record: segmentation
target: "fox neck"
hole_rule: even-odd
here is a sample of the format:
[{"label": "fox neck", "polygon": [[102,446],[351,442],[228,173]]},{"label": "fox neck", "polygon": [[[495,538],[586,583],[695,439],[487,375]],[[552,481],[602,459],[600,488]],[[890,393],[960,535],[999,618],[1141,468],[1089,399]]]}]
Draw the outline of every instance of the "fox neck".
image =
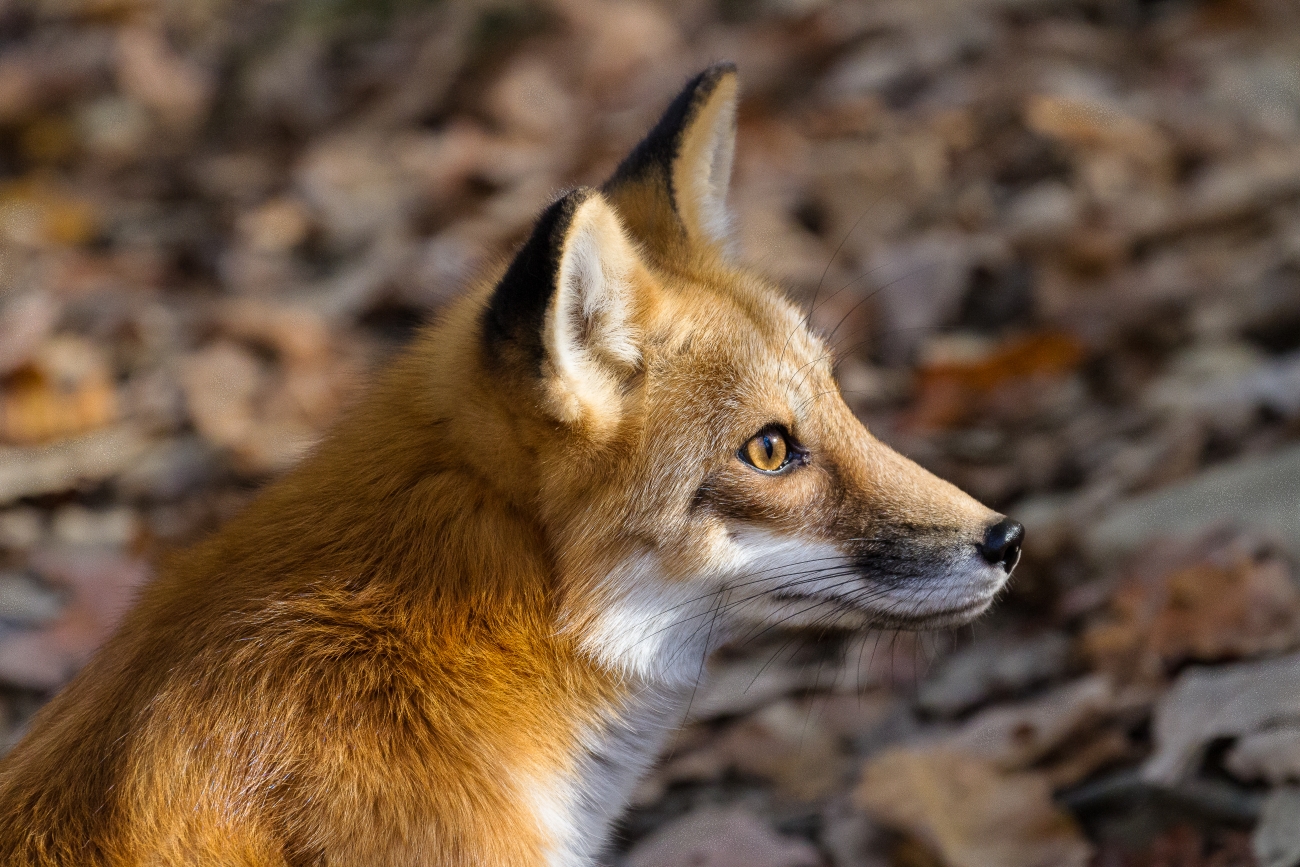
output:
[{"label": "fox neck", "polygon": [[[391,567],[394,593],[428,598],[416,619],[455,624],[473,617],[480,647],[439,648],[437,665],[476,672],[475,679],[497,678],[518,702],[537,705],[538,714],[511,711],[497,726],[466,721],[490,753],[512,757],[505,779],[534,818],[553,865],[591,864],[607,828],[625,805],[637,780],[652,764],[670,733],[679,726],[708,654],[723,634],[688,616],[714,600],[693,603],[670,591],[608,593],[609,588],[663,587],[652,552],[616,563],[587,583],[568,580],[562,540],[550,539],[538,520],[532,493],[518,483],[529,468],[499,443],[507,437],[484,437],[482,432],[501,425],[509,410],[473,396],[474,382],[483,374],[470,364],[474,348],[449,340],[426,340],[402,361],[371,403],[357,408],[333,442],[326,445],[301,475],[305,479],[333,478],[355,505],[349,513],[385,522],[347,530],[349,556],[374,564],[413,554],[411,539],[432,539],[432,574],[418,574],[407,565]],[[298,522],[323,538],[301,542],[310,550],[343,532],[305,503],[322,503],[340,492],[309,488],[297,491],[295,501],[314,515]],[[501,670],[486,670],[480,658],[500,647],[518,646],[522,646],[539,676],[520,677],[512,660],[501,659]],[[392,419],[406,434],[398,451],[366,434],[378,414]],[[382,492],[366,479],[366,466],[403,468],[404,479],[385,481]],[[461,370],[462,376],[431,380],[430,371]],[[408,526],[391,525],[393,514],[413,516]],[[410,499],[399,510],[389,501],[394,495]],[[591,595],[572,592],[574,585],[595,588]]]},{"label": "fox neck", "polygon": [[[612,678],[630,690],[676,691],[699,680],[708,654],[727,639],[727,622],[717,596],[701,596],[698,589],[679,582],[665,582],[657,553],[624,539],[622,559],[585,558],[586,531],[569,534],[574,538],[547,538],[548,530],[538,524],[535,533],[556,560],[544,564],[554,580],[546,592],[553,598],[556,636],[572,642],[601,675]],[[473,326],[482,299],[468,298],[451,311],[443,327],[415,346],[388,389],[393,407],[420,411],[416,423],[426,426],[435,417],[442,426],[443,446],[516,511],[535,516],[548,509],[540,493],[528,484],[537,467],[530,465],[530,451],[513,445],[520,437],[545,441],[545,426],[521,409],[536,401],[502,384],[500,372],[485,367]],[[426,395],[426,406],[411,406],[412,395]]]}]

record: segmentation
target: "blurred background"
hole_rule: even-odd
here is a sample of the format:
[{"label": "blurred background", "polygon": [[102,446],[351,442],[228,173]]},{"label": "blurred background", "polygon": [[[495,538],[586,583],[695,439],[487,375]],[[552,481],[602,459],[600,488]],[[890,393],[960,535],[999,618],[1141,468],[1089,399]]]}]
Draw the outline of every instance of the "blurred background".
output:
[{"label": "blurred background", "polygon": [[1300,4],[1278,0],[0,0],[0,742],[7,746],[108,633],[161,552],[207,533],[310,447],[373,370],[488,261],[508,252],[562,186],[601,181],[690,75],[719,58],[738,62],[744,91],[732,198],[742,259],[783,282],[837,347],[845,397],[881,439],[1028,526],[1028,546],[1010,593],[994,614],[958,634],[777,637],[728,649],[693,704],[693,720],[636,795],[608,861],[637,867],[857,865],[908,867],[1294,867],[1300,860],[1300,636],[1300,596],[1294,567],[1300,512]]}]

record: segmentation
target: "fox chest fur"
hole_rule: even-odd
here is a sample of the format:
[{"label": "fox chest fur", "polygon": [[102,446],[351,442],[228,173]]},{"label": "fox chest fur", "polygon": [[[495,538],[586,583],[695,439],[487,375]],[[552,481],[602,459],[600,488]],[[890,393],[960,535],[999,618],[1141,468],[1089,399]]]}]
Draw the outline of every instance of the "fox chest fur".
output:
[{"label": "fox chest fur", "polygon": [[165,562],[117,633],[0,764],[0,862],[9,865],[586,865],[598,860],[610,825],[682,714],[711,650],[748,630],[790,625],[932,627],[966,622],[989,606],[1016,563],[1021,529],[877,442],[848,411],[833,380],[829,350],[773,286],[728,260],[727,189],[734,147],[737,88],[734,68],[722,64],[697,76],[603,187],[568,191],[546,209],[513,259],[452,307],[403,354],[311,456],[211,539]]}]

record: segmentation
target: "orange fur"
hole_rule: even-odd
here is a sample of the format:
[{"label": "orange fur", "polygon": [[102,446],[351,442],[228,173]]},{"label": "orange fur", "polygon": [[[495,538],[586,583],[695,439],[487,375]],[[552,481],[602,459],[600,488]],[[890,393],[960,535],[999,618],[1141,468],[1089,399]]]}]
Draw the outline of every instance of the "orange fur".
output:
[{"label": "orange fur", "polygon": [[[608,780],[626,755],[629,780],[654,754],[644,719],[671,719],[684,682],[728,629],[700,638],[699,598],[728,612],[726,624],[944,622],[973,617],[1002,583],[966,561],[994,514],[873,440],[836,392],[825,347],[765,281],[732,265],[700,214],[722,205],[717,178],[691,167],[728,164],[735,72],[719,66],[692,83],[648,141],[602,191],[576,191],[550,209],[510,270],[500,269],[426,331],[310,457],[212,538],[164,564],[120,629],[85,670],[39,714],[28,735],[0,765],[0,864],[13,865],[241,864],[531,865],[588,863],[617,804],[602,812],[589,802],[626,797],[627,779]],[[787,552],[841,551],[845,569],[861,568],[859,597],[813,597],[807,610],[780,595],[802,585],[790,574],[755,593],[737,589]],[[736,451],[759,429],[781,424],[807,452],[806,464],[769,477],[742,463]],[[871,570],[899,552],[939,576]],[[624,635],[666,618],[672,647],[648,629],[636,642]],[[616,767],[602,770],[589,757],[604,750]],[[538,276],[549,261],[560,289]]]}]

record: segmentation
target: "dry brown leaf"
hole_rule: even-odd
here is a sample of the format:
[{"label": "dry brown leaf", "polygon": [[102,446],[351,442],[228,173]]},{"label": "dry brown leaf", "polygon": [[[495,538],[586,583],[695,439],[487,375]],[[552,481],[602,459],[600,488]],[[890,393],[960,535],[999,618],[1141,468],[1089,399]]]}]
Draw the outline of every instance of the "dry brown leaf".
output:
[{"label": "dry brown leaf", "polygon": [[71,195],[40,176],[33,175],[20,180],[0,185],[0,241],[7,240],[18,245],[31,247],[54,246],[77,246],[92,240],[99,228],[99,216],[95,208],[88,202]]},{"label": "dry brown leaf", "polygon": [[1053,804],[1047,777],[1033,772],[1005,773],[993,763],[946,747],[891,748],[868,761],[856,796],[859,803],[881,822],[915,838],[934,851],[950,867],[1082,867],[1090,861],[1091,848],[1072,819]]},{"label": "dry brown leaf", "polygon": [[691,813],[660,828],[633,847],[625,862],[630,867],[815,867],[822,862],[814,846],[806,841],[778,835],[756,817],[741,809],[704,808]]},{"label": "dry brown leaf", "polygon": [[946,743],[963,752],[991,761],[1008,770],[1027,767],[1057,748],[1067,739],[1101,720],[1116,707],[1116,695],[1109,678],[1103,675],[1094,675],[1056,689],[1041,698],[1022,703],[995,706],[978,714]]},{"label": "dry brown leaf", "polygon": [[1012,340],[988,353],[973,359],[938,360],[924,365],[917,372],[917,397],[911,421],[922,427],[948,427],[964,422],[998,390],[1026,381],[1056,380],[1076,370],[1084,359],[1084,347],[1078,339],[1064,332],[1040,332]]},{"label": "dry brown leaf", "polygon": [[33,557],[33,565],[50,582],[70,592],[69,602],[56,620],[40,628],[9,632],[0,642],[0,681],[32,689],[49,690],[61,686],[86,662],[97,647],[112,634],[118,622],[133,600],[137,588],[148,578],[150,570],[146,562],[119,554],[92,549],[88,551],[43,551]]},{"label": "dry brown leaf", "polygon": [[1161,553],[1142,558],[1132,567],[1113,598],[1107,616],[1084,633],[1084,652],[1104,669],[1127,675],[1158,676],[1162,669],[1188,660],[1217,661],[1288,649],[1300,641],[1300,593],[1285,562],[1241,538],[1224,539],[1220,536],[1203,541],[1174,556],[1174,566],[1160,566]]},{"label": "dry brown leaf", "polygon": [[1273,659],[1232,665],[1193,667],[1183,672],[1157,705],[1153,727],[1156,751],[1142,768],[1143,778],[1153,782],[1168,785],[1175,784],[1191,773],[1207,745],[1219,738],[1244,736],[1278,725],[1300,722],[1300,653]]},{"label": "dry brown leaf", "polygon": [[79,338],[65,336],[49,340],[37,350],[33,359],[0,381],[0,442],[19,444],[34,444],[67,438],[101,428],[115,421],[118,415],[118,399],[107,363],[94,345]]}]

